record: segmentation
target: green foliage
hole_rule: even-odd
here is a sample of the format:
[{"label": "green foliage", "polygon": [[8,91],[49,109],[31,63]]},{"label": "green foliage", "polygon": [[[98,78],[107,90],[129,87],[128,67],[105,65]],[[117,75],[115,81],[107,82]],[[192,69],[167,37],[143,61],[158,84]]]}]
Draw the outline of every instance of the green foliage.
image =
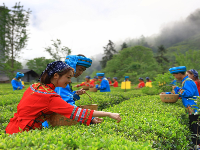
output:
[{"label": "green foliage", "polygon": [[71,49],[67,48],[69,47],[63,46],[62,48],[62,44],[60,39],[56,39],[58,40],[50,40],[53,42],[52,47],[50,46],[46,47],[45,50],[46,51],[50,54],[50,57],[51,55],[53,59],[57,61],[60,61],[68,55],[72,54],[71,53]]},{"label": "green foliage", "polygon": [[[173,75],[168,72],[168,73],[161,74],[157,74],[156,78],[155,76],[155,81],[152,82],[152,87],[150,88],[151,87],[146,87],[142,88],[142,92],[145,94],[150,95],[156,95],[161,93],[162,92],[170,92],[172,91],[172,87],[173,85],[171,83],[174,79]],[[176,82],[176,85],[180,87],[181,86],[179,82]]]},{"label": "green foliage", "polygon": [[[112,92],[99,92],[98,90],[98,94],[97,94],[93,92],[87,91],[87,93],[91,96],[93,100],[92,100],[85,94],[81,96],[81,100],[75,102],[77,106],[83,105],[94,104],[98,104],[98,109],[101,110],[106,108],[109,107],[113,106],[131,98],[142,96],[146,95],[144,94],[142,94],[140,90],[127,90],[127,92],[122,92],[125,90],[121,90],[121,92],[119,92],[119,88],[120,90],[119,86],[118,88],[111,88]],[[75,88],[74,89],[75,91]]]},{"label": "green foliage", "polygon": [[139,77],[143,77],[144,78],[148,76],[149,77],[152,79],[159,71],[160,73],[160,68],[157,63],[153,57],[153,54],[151,49],[141,46],[134,46],[136,47],[131,47],[124,49],[121,51],[116,55],[114,55],[113,59],[107,62],[106,68],[102,69],[104,70],[102,71],[106,73],[106,76],[114,77],[114,76],[118,77],[119,81],[120,82],[124,80],[124,76],[127,75],[128,75],[131,81],[135,83],[138,83],[138,79]]},{"label": "green foliage", "polygon": [[126,42],[123,42],[123,44],[121,46],[121,50],[122,50],[124,49],[129,47],[127,45]]},{"label": "green foliage", "polygon": [[13,69],[11,66],[12,66],[12,60],[7,60],[3,67],[3,72],[8,76],[10,80],[13,78],[13,72],[19,69],[22,69],[22,64],[19,62],[15,60],[14,61]]},{"label": "green foliage", "polygon": [[180,52],[179,50],[178,54],[175,54],[176,62],[177,66],[186,66],[187,70],[194,69],[200,71],[200,65],[199,67],[200,61],[200,50],[190,50],[188,51],[184,54],[180,53]]},{"label": "green foliage", "polygon": [[[10,84],[0,84],[0,90],[3,90],[6,95],[1,95],[0,100],[5,102],[0,107],[1,114],[0,117],[0,149],[92,149],[131,149],[135,150],[142,149],[148,150],[153,149],[160,149],[164,150],[173,149],[189,149],[188,147],[190,139],[190,134],[188,124],[188,119],[185,114],[185,110],[180,100],[176,103],[163,103],[158,96],[142,96],[136,97],[133,95],[141,94],[141,90],[129,90],[125,92],[119,88],[111,88],[112,93],[88,92],[90,96],[94,99],[96,104],[97,103],[100,107],[101,101],[105,99],[110,102],[110,99],[118,101],[122,97],[130,98],[129,99],[116,105],[111,106],[102,110],[104,111],[120,113],[122,120],[118,125],[115,120],[105,117],[103,123],[95,125],[86,126],[78,124],[73,126],[52,127],[41,130],[33,130],[29,132],[25,132],[11,135],[5,135],[4,131],[10,119],[17,110],[17,106],[23,94],[22,90],[15,93],[8,93],[12,88]],[[82,95],[80,101],[85,104],[90,103],[87,95]],[[100,99],[96,98],[100,97]]]},{"label": "green foliage", "polygon": [[[26,46],[28,38],[27,28],[29,19],[29,16],[31,12],[29,9],[27,11],[22,8],[24,7],[19,4],[21,3],[16,3],[14,7],[11,8],[13,9],[8,9],[5,5],[1,7],[0,24],[0,42],[2,53],[5,57],[0,58],[1,59],[0,62],[3,63],[8,60],[12,62],[11,63],[10,67],[3,67],[3,69],[11,69],[9,70],[12,74],[14,71],[14,64],[17,57],[18,59],[21,50]],[[5,64],[1,64],[2,66],[7,65]]]},{"label": "green foliage", "polygon": [[158,50],[157,55],[155,58],[159,65],[161,66],[163,74],[166,70],[167,70],[169,65],[167,64],[169,64],[169,60],[168,59],[165,55],[165,54],[167,51],[163,45],[159,45],[161,46],[158,46]]},{"label": "green foliage", "polygon": [[113,55],[117,52],[114,47],[114,44],[110,39],[109,42],[104,48],[103,46],[104,50],[104,57],[102,57],[102,60],[100,62],[102,68],[105,68],[107,64],[108,61],[112,59]]},{"label": "green foliage", "polygon": [[52,59],[47,59],[44,57],[38,57],[40,58],[35,58],[31,60],[27,60],[29,61],[25,64],[27,65],[29,69],[33,70],[38,74],[40,75],[45,69],[47,67],[47,63],[48,64],[56,60]]}]

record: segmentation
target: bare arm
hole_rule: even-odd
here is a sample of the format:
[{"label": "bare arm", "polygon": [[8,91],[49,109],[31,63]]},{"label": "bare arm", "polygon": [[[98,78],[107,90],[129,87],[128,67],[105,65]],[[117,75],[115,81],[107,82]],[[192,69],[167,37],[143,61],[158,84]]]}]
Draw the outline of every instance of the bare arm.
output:
[{"label": "bare arm", "polygon": [[121,118],[119,114],[117,113],[106,112],[100,111],[94,111],[93,113],[93,117],[109,117],[118,121],[117,122],[118,124],[121,120]]}]

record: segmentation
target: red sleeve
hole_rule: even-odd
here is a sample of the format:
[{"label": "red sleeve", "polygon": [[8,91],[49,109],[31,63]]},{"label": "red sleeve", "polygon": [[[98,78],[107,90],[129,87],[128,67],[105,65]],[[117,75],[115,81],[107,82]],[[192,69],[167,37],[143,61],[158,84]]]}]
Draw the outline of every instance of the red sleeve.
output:
[{"label": "red sleeve", "polygon": [[85,85],[85,81],[84,83],[78,84],[77,87],[79,87]]},{"label": "red sleeve", "polygon": [[94,86],[95,85],[95,81],[93,79],[90,83],[91,86]]},{"label": "red sleeve", "polygon": [[57,96],[53,96],[52,95],[51,100],[49,104],[49,110],[56,113],[63,115],[68,118],[72,119],[76,121],[78,121],[85,124],[89,126],[91,121],[94,110],[83,109],[83,111],[81,108],[77,107],[75,107],[71,105],[64,101],[61,97]]},{"label": "red sleeve", "polygon": [[118,87],[118,82],[116,80],[113,85],[114,87]]},{"label": "red sleeve", "polygon": [[112,84],[111,80],[110,82],[109,80],[109,84]]}]

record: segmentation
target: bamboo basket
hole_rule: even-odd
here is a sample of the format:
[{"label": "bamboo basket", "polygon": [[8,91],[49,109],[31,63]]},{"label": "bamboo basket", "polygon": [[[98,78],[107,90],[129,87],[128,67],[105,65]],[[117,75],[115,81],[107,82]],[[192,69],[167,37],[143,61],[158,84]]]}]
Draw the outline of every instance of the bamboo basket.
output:
[{"label": "bamboo basket", "polygon": [[47,120],[51,125],[52,127],[57,126],[69,126],[78,124],[78,122],[68,118],[63,115],[55,113],[54,112],[51,116],[50,114],[50,118]]},{"label": "bamboo basket", "polygon": [[89,88],[89,91],[93,92],[97,92],[99,90],[96,88]]},{"label": "bamboo basket", "polygon": [[180,94],[160,94],[161,101],[163,102],[174,103],[178,101],[179,95]]},{"label": "bamboo basket", "polygon": [[[68,118],[63,115],[57,114],[58,113],[54,113],[52,114],[51,114],[49,119],[47,120],[51,125],[52,127],[57,126],[69,126],[78,124],[79,122],[73,120]],[[88,105],[83,105],[77,106],[83,109],[97,110],[98,109],[98,105],[96,104],[92,104]],[[86,93],[90,98],[91,100],[91,97]]]},{"label": "bamboo basket", "polygon": [[97,110],[98,110],[98,105],[96,104],[93,104],[89,105],[83,105],[77,106],[83,109]]},{"label": "bamboo basket", "polygon": [[83,90],[89,90],[89,86],[82,86]]}]

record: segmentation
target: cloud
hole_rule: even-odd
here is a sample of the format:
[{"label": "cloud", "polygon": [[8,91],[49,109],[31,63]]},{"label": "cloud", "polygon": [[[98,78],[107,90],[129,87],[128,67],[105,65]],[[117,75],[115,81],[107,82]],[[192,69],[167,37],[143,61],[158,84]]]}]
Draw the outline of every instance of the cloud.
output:
[{"label": "cloud", "polygon": [[[39,0],[29,1],[25,0],[21,0],[21,4],[24,5],[25,9],[30,8],[32,12],[30,19],[30,24],[29,28],[30,32],[30,38],[28,44],[27,49],[32,49],[31,51],[25,50],[22,56],[25,59],[31,59],[44,56],[48,58],[50,57],[47,53],[43,52],[44,47],[51,45],[51,39],[61,39],[63,46],[66,46],[72,49],[72,54],[77,54],[82,53],[89,57],[99,53],[103,53],[103,48],[108,42],[108,40],[112,40],[113,42],[122,40],[129,38],[134,38],[139,37],[142,35],[149,36],[159,32],[160,26],[168,22],[178,20],[187,16],[200,6],[200,0],[190,0],[192,1],[184,0],[132,0],[87,0],[84,1],[80,0]],[[15,4],[14,0],[7,0],[5,4],[9,7],[13,6]]]}]

